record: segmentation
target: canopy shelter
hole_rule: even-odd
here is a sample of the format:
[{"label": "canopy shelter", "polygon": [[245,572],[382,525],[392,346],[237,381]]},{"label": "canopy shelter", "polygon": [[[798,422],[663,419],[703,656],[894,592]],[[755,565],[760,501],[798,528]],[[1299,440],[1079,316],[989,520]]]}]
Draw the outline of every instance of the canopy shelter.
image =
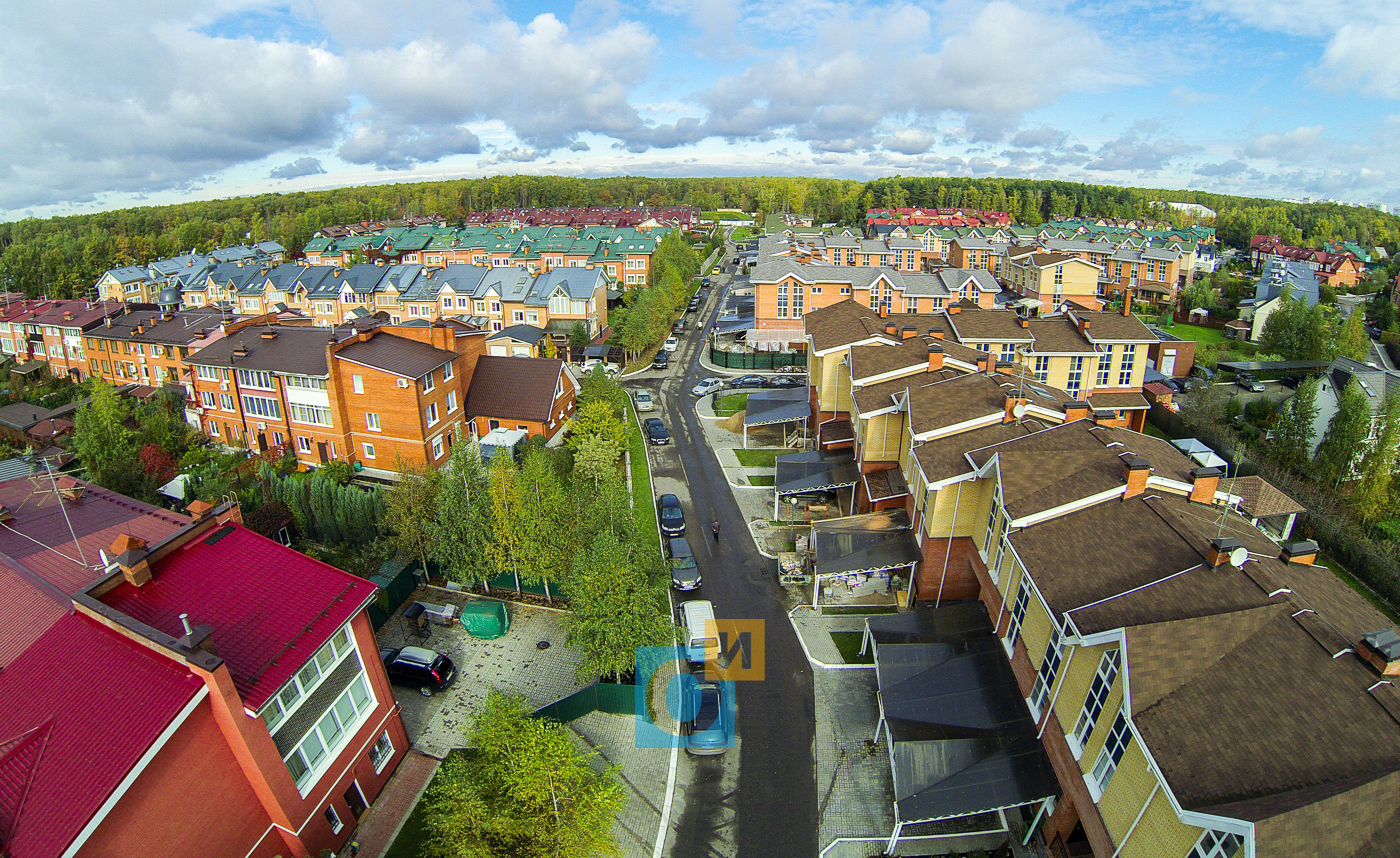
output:
[{"label": "canopy shelter", "polygon": [[859,477],[859,470],[854,461],[850,450],[837,453],[810,451],[775,457],[775,483],[774,520],[782,519],[777,510],[783,497],[816,492],[834,492],[838,489],[854,487]]},{"label": "canopy shelter", "polygon": [[912,531],[908,514],[902,509],[894,509],[812,523],[812,532],[815,560],[815,580],[813,590],[813,608],[817,607],[823,588],[843,585],[850,587],[865,584],[872,578],[882,578],[887,582],[893,573],[906,569],[911,572],[921,558],[921,552]]},{"label": "canopy shelter", "polygon": [[1202,467],[1213,467],[1226,468],[1228,464],[1226,460],[1218,455],[1214,450],[1198,439],[1190,438],[1173,440],[1171,443]]},{"label": "canopy shelter", "polygon": [[748,427],[801,421],[805,424],[810,416],[810,409],[807,388],[795,388],[758,390],[749,395],[746,402],[746,411],[744,419],[744,446],[747,447]]},{"label": "canopy shelter", "polygon": [[1043,802],[1059,794],[1059,786],[1004,649],[981,601],[971,600],[867,619],[864,647],[874,647],[880,709],[876,740],[883,735],[889,755],[895,794],[895,825],[886,852],[893,855],[904,826],[995,812]]},{"label": "canopy shelter", "polygon": [[1217,364],[1218,368],[1237,373],[1242,371],[1257,372],[1321,372],[1329,367],[1329,363],[1325,361],[1285,360],[1275,361],[1254,362],[1248,361],[1230,362],[1222,361]]}]

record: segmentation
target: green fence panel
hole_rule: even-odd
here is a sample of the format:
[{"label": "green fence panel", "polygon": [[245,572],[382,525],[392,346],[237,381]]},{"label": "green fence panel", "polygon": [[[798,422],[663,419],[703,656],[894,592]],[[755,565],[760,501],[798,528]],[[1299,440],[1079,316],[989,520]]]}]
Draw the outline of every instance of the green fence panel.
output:
[{"label": "green fence panel", "polygon": [[[516,591],[516,580],[514,575],[507,573],[486,580],[489,586],[495,588],[512,591]],[[522,581],[519,586],[520,592],[534,594],[542,597],[546,596],[545,587],[541,584],[528,584]],[[568,599],[567,595],[556,582],[550,582],[548,593],[549,597],[557,599]]]},{"label": "green fence panel", "polygon": [[597,683],[595,686],[598,698],[598,709],[603,712],[611,714],[636,715],[635,698],[635,686],[631,684]]},{"label": "green fence panel", "polygon": [[718,366],[734,369],[748,369],[771,370],[786,366],[807,367],[807,353],[751,352],[737,352],[724,350],[711,346],[710,351],[711,361]]},{"label": "green fence panel", "polygon": [[376,603],[371,603],[367,608],[367,612],[370,618],[374,631],[379,632],[387,622],[390,616]]}]

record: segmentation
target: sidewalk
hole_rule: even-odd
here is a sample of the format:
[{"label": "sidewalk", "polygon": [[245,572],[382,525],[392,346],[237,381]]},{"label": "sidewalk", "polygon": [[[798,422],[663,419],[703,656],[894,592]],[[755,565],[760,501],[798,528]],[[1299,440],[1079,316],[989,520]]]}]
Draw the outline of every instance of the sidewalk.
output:
[{"label": "sidewalk", "polygon": [[[636,748],[635,719],[631,716],[593,712],[576,719],[568,725],[586,746],[599,752],[599,766],[612,765],[622,766],[618,776],[627,792],[624,806],[614,819],[614,835],[623,855],[629,858],[649,858],[653,854],[665,798],[671,750],[663,748]],[[672,815],[672,828],[677,817]]]},{"label": "sidewalk", "polygon": [[374,802],[361,819],[352,840],[360,843],[359,858],[381,858],[391,845],[421,797],[438,768],[440,761],[410,748],[406,756]]}]

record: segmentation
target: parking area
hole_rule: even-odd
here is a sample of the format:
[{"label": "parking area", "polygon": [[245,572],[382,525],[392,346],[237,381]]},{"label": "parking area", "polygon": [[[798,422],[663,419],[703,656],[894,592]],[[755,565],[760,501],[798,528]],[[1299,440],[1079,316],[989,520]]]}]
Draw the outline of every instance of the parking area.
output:
[{"label": "parking area", "polygon": [[[413,645],[438,651],[450,658],[457,667],[458,675],[448,690],[426,697],[413,688],[395,687],[395,699],[400,703],[405,727],[416,748],[433,757],[443,758],[451,749],[465,747],[464,731],[491,689],[520,692],[536,708],[563,698],[583,687],[573,673],[579,661],[576,651],[566,646],[561,612],[509,603],[510,629],[506,635],[495,640],[480,640],[469,635],[458,620],[449,625],[431,625],[431,636],[423,640],[411,634],[409,624],[398,611],[377,634],[381,649]],[[416,600],[438,604],[462,605],[472,598],[452,591],[431,588],[415,593]]]}]

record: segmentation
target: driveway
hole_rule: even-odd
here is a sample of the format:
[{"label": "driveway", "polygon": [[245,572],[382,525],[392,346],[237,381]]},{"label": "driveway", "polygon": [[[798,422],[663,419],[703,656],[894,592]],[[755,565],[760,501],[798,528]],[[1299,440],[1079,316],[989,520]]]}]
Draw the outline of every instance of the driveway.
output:
[{"label": "driveway", "polygon": [[[465,734],[471,715],[481,707],[490,689],[520,692],[537,709],[584,687],[573,675],[579,660],[576,651],[565,645],[561,613],[510,603],[511,627],[505,636],[491,641],[472,638],[458,621],[449,626],[432,626],[431,636],[425,640],[409,636],[401,608],[377,634],[381,648],[409,645],[423,646],[446,654],[458,668],[457,678],[447,690],[425,698],[416,689],[394,686],[395,697],[402,707],[402,716],[409,738],[417,749],[439,759],[455,748],[465,747]],[[470,599],[452,591],[431,588],[417,591],[405,606],[415,600],[435,604],[462,604]]]},{"label": "driveway", "polygon": [[[672,445],[649,448],[656,493],[675,492],[681,499],[705,583],[699,597],[712,601],[720,617],[764,620],[765,679],[736,683],[738,746],[721,757],[697,758],[682,755],[671,827],[664,850],[670,856],[810,856],[818,854],[817,794],[815,778],[813,676],[787,617],[773,562],[759,556],[716,458],[705,442],[689,389],[707,374],[697,363],[698,352],[706,346],[703,332],[712,323],[729,278],[719,275],[696,316],[701,321],[686,334],[668,372],[643,372],[623,382],[628,389],[646,388],[659,398],[658,413],[672,433]],[[718,543],[711,538],[708,524],[718,520],[722,529]]]}]

